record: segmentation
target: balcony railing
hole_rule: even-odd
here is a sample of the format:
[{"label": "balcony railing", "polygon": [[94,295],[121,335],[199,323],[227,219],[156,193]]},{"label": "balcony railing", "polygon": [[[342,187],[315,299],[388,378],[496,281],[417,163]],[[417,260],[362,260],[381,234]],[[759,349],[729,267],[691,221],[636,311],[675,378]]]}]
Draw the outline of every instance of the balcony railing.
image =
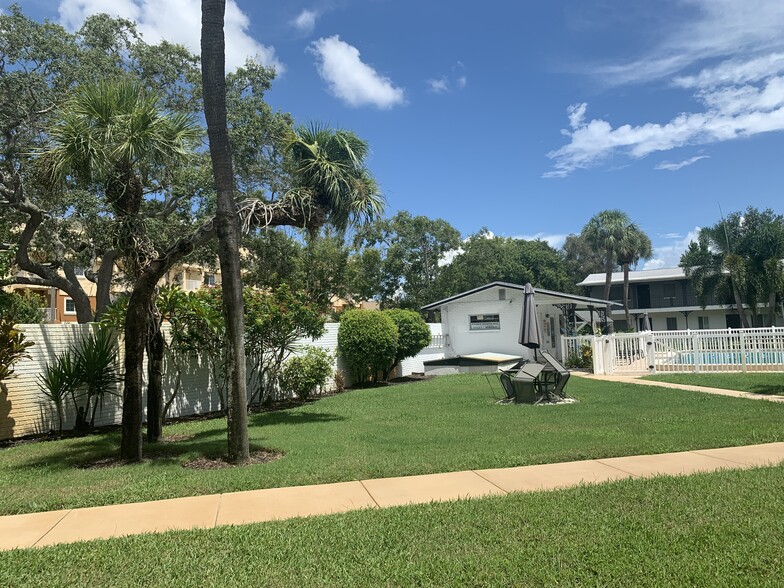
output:
[{"label": "balcony railing", "polygon": [[449,343],[449,334],[443,334],[441,335],[432,335],[430,344],[428,348],[443,348],[448,347]]},{"label": "balcony railing", "polygon": [[[628,307],[632,310],[637,310],[684,307],[701,307],[703,304],[696,295],[688,295],[686,296],[679,295],[675,296],[653,296],[646,300],[636,300],[631,299]],[[713,296],[707,296],[704,302],[705,306],[721,305],[725,304]],[[613,302],[623,303],[622,299],[614,299]]]}]

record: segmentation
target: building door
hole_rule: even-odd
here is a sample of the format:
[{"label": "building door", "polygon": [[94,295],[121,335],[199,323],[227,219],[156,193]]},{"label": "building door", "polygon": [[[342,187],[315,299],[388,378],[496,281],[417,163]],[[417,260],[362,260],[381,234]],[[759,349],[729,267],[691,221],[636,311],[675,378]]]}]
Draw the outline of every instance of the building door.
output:
[{"label": "building door", "polygon": [[728,328],[737,329],[741,328],[741,320],[739,314],[726,314],[726,327]]},{"label": "building door", "polygon": [[647,309],[651,308],[650,285],[646,284],[641,284],[637,286],[637,290],[638,308],[643,309]]}]

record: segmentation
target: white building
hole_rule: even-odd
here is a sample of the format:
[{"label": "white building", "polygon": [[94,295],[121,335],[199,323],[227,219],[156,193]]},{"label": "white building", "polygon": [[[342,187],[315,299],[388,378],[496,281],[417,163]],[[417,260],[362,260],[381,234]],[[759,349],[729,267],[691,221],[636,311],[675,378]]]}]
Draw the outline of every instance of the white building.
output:
[{"label": "white building", "polygon": [[[425,306],[422,311],[441,311],[441,327],[446,346],[445,357],[462,357],[488,353],[519,357],[531,357],[533,352],[521,346],[518,341],[523,305],[523,285],[500,282],[494,282]],[[540,289],[536,289],[535,296],[538,317],[541,325],[542,348],[561,360],[561,335],[573,334],[576,329],[590,322],[595,310],[604,309],[607,304],[605,300]]]}]

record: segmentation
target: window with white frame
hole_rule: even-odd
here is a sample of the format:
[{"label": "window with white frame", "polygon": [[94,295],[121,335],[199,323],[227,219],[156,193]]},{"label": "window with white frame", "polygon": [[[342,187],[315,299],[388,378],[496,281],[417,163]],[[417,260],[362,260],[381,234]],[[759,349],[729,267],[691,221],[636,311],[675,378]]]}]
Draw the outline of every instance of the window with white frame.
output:
[{"label": "window with white frame", "polygon": [[709,317],[707,316],[698,316],[698,329],[703,330],[710,329],[709,322]]},{"label": "window with white frame", "polygon": [[75,304],[73,298],[66,298],[64,301],[64,313],[68,315],[72,315],[76,314]]},{"label": "window with white frame", "polygon": [[500,319],[499,314],[478,314],[478,315],[469,315],[469,330],[474,331],[479,331],[500,330]]},{"label": "window with white frame", "polygon": [[205,273],[204,276],[204,285],[207,286],[215,286],[216,284],[216,278],[215,274],[209,273]]},{"label": "window with white frame", "polygon": [[678,324],[677,317],[667,317],[666,320],[666,326],[668,331],[673,331],[678,330]]}]

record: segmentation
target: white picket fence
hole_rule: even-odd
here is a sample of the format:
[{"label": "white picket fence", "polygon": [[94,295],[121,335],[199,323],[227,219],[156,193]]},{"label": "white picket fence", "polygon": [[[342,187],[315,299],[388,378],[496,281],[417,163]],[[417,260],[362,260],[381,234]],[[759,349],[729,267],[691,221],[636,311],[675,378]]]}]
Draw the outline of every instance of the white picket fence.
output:
[{"label": "white picket fence", "polygon": [[[35,345],[28,349],[31,357],[16,364],[16,375],[0,385],[0,440],[45,432],[57,427],[54,409],[39,389],[38,376],[55,357],[82,339],[93,326],[67,323],[26,325],[19,326]],[[204,358],[193,357],[182,370],[179,391],[169,411],[169,417],[176,417],[206,413],[220,409],[218,391]],[[429,324],[431,332],[431,344],[416,356],[403,361],[394,376],[402,376],[424,371],[423,360],[443,358],[447,339],[442,333],[440,323]],[[323,348],[332,355],[334,370],[343,369],[341,359],[336,356],[338,323],[327,323],[323,337],[316,339],[300,339],[295,344],[300,348],[309,345]],[[96,426],[118,424],[121,419],[121,388],[118,384],[114,394],[107,398],[96,418]],[[166,365],[163,384],[165,397],[169,398],[177,386],[173,368]],[[71,403],[67,403],[64,428],[72,428],[75,420],[75,410]]]},{"label": "white picket fence", "polygon": [[585,345],[590,345],[593,353],[593,371],[598,374],[677,372],[703,373],[708,372],[784,372],[784,327],[766,327],[768,328],[683,331],[652,331],[636,333],[621,333],[604,336],[562,337],[564,357],[568,357]]}]

